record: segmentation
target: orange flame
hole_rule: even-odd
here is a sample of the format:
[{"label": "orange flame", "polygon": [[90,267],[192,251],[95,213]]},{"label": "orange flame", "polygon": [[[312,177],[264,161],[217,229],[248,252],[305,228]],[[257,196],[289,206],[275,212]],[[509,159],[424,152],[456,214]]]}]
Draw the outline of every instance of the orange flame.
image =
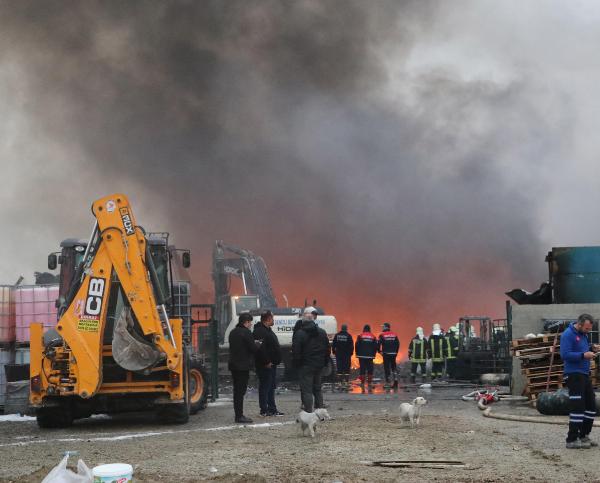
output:
[{"label": "orange flame", "polygon": [[[351,368],[354,369],[358,369],[359,367],[359,361],[355,354],[353,355],[351,359]],[[377,353],[373,361],[374,363],[378,365],[383,364],[383,357],[381,353]],[[403,359],[403,355],[400,351],[397,356],[396,361],[397,363],[401,361]]]}]

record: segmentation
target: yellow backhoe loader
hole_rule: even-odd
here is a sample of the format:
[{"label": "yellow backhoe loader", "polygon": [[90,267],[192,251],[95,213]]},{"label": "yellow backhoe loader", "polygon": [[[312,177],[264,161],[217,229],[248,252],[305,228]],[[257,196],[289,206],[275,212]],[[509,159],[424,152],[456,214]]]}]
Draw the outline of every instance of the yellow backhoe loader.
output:
[{"label": "yellow backhoe loader", "polygon": [[[127,197],[122,194],[114,194],[93,202],[92,210],[96,220],[90,241],[64,240],[59,258],[54,254],[49,255],[49,269],[61,264],[61,283],[56,327],[44,332],[41,324],[31,323],[30,403],[36,410],[39,427],[66,427],[76,419],[98,413],[155,410],[162,421],[169,423],[186,423],[190,415],[206,406],[206,374],[200,361],[190,353],[181,318],[177,317],[173,295],[172,247],[168,243],[168,237],[152,238],[137,224]],[[190,267],[190,251],[183,251],[181,258],[184,267]]]}]

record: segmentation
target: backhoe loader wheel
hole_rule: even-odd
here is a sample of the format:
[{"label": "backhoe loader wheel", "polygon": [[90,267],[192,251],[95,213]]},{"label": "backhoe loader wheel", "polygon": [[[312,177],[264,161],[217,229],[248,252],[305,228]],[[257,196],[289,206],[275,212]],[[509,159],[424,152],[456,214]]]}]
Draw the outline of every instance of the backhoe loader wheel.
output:
[{"label": "backhoe loader wheel", "polygon": [[161,422],[165,424],[186,424],[189,420],[189,409],[187,403],[179,403],[175,404],[170,404],[163,406],[160,410],[159,408],[158,417]]},{"label": "backhoe loader wheel", "polygon": [[208,376],[204,367],[200,361],[196,360],[192,360],[190,363],[189,379],[190,409],[190,414],[196,414],[199,410],[203,409],[207,406],[208,392]]},{"label": "backhoe loader wheel", "polygon": [[185,357],[184,376],[184,402],[180,403],[167,404],[159,408],[157,414],[159,421],[165,424],[184,424],[188,422],[190,413],[189,376],[189,358]]},{"label": "backhoe loader wheel", "polygon": [[45,407],[37,409],[36,414],[37,423],[40,428],[63,428],[71,426],[73,422],[73,416],[70,404],[65,403],[57,407]]}]

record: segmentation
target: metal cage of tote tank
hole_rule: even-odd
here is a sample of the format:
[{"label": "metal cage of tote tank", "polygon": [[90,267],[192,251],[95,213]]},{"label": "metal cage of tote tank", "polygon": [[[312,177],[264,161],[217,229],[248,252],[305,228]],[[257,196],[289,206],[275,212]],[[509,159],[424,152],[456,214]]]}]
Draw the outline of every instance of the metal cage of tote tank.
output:
[{"label": "metal cage of tote tank", "polygon": [[59,286],[56,284],[48,285],[28,285],[16,287],[14,291],[15,303],[15,314],[16,340],[17,344],[28,344],[30,340],[30,334],[29,330],[30,324],[35,322],[43,324],[44,330],[55,327],[57,322],[57,313],[56,302],[59,292]]},{"label": "metal cage of tote tank", "polygon": [[8,364],[12,364],[14,360],[14,354],[11,349],[7,348],[0,348],[0,407],[4,407],[6,395],[6,389],[7,381],[5,371],[5,366]]}]

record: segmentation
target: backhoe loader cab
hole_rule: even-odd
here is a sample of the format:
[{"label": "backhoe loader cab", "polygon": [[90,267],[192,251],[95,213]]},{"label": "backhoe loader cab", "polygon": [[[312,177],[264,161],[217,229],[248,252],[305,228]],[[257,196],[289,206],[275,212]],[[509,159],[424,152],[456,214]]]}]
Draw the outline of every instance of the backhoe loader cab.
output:
[{"label": "backhoe loader cab", "polygon": [[[168,233],[156,234],[152,233],[147,236],[147,242],[161,292],[166,302],[168,315],[174,317],[178,315],[173,309],[173,284],[179,283],[173,279],[172,274],[180,268],[190,268],[189,250],[182,250],[168,244]],[[57,308],[66,307],[68,294],[73,285],[75,273],[82,262],[87,246],[87,240],[70,238],[62,241],[60,255],[50,254],[48,267],[51,271],[56,268],[56,263],[60,265],[59,288],[59,297],[56,303]],[[177,267],[175,253],[179,251],[186,255],[187,263],[183,262],[184,258],[182,257],[181,267]],[[59,315],[63,313],[58,310]],[[54,264],[50,260],[55,260]]]},{"label": "backhoe loader cab", "polygon": [[[154,409],[164,422],[185,423],[189,415],[206,406],[206,374],[200,360],[194,357],[188,348],[181,317],[176,312],[172,295],[174,286],[179,283],[173,277],[176,248],[169,245],[167,233],[148,234],[137,224],[126,195],[116,194],[95,201],[91,207],[96,220],[91,237],[86,241],[69,239],[62,242],[60,256],[51,253],[48,259],[50,269],[60,263],[60,284],[57,326],[44,333],[41,324],[31,323],[30,403],[36,409],[38,424],[43,427],[59,427],[69,425],[75,419],[98,413],[108,413]],[[183,263],[189,265],[189,251],[184,251]]]}]

